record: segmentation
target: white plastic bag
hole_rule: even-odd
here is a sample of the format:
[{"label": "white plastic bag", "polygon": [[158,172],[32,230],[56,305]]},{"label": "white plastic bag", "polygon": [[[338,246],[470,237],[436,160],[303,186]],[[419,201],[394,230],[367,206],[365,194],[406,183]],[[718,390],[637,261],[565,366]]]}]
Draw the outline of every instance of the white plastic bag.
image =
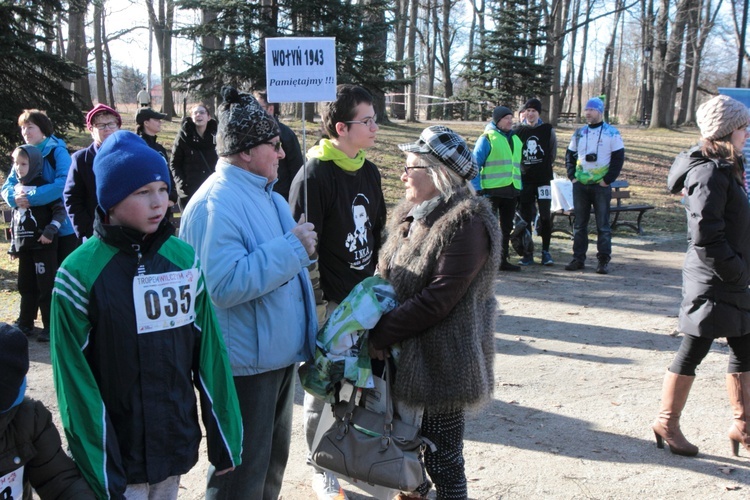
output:
[{"label": "white plastic bag", "polygon": [[552,193],[551,208],[551,212],[566,211],[572,211],[574,207],[573,200],[573,189],[572,182],[567,179],[553,179],[551,182],[551,189]]}]

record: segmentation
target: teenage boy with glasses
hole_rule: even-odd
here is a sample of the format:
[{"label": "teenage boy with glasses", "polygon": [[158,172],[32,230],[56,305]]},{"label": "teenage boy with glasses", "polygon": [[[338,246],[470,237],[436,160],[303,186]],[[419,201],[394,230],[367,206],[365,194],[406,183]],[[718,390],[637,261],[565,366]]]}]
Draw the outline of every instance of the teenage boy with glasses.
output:
[{"label": "teenage boy with glasses", "polygon": [[[319,238],[317,248],[320,280],[316,280],[316,269],[311,270],[318,306],[318,322],[321,327],[327,317],[358,283],[374,274],[381,237],[386,217],[386,207],[381,187],[381,177],[376,165],[365,158],[365,151],[374,145],[378,128],[371,94],[362,87],[351,85],[338,85],[336,100],[327,104],[322,114],[324,132],[329,136],[307,151],[307,201],[304,190],[304,170],[299,170],[292,183],[289,199],[296,219],[303,213],[314,226]],[[313,478],[313,488],[319,499],[346,498],[335,477],[316,468]],[[325,403],[309,394],[305,394],[304,406],[307,443],[311,447]]]}]

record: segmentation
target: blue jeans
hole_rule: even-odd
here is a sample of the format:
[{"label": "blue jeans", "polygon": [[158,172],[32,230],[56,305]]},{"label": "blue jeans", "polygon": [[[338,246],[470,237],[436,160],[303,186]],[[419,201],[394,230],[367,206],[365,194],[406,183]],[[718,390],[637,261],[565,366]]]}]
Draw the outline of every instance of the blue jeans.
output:
[{"label": "blue jeans", "polygon": [[579,182],[573,182],[573,189],[574,211],[575,216],[573,253],[573,259],[585,263],[588,246],[588,226],[591,208],[593,205],[597,231],[597,257],[599,261],[609,262],[611,255],[611,231],[609,219],[610,215],[611,190],[610,186],[604,187],[598,184],[584,185]]},{"label": "blue jeans", "polygon": [[242,463],[233,471],[217,477],[213,465],[209,466],[206,500],[215,500],[253,499],[262,500],[276,500],[280,492],[290,447],[295,379],[295,365],[285,368],[250,376],[234,377],[243,423]]}]

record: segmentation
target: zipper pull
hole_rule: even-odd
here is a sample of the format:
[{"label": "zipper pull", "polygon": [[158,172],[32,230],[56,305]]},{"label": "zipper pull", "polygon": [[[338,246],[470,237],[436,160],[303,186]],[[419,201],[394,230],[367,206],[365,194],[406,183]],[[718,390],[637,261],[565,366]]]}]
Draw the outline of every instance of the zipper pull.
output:
[{"label": "zipper pull", "polygon": [[137,275],[142,276],[146,274],[145,265],[141,263],[143,256],[141,252],[140,245],[134,244],[131,245],[133,249],[137,255]]}]

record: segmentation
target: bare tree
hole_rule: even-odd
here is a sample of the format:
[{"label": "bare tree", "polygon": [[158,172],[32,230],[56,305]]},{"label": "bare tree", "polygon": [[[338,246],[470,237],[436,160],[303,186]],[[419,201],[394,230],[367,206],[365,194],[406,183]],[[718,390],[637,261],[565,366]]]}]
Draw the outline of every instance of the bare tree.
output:
[{"label": "bare tree", "polygon": [[717,17],[723,2],[719,0],[714,8],[711,0],[703,0],[694,11],[699,15],[696,21],[697,28],[689,37],[689,44],[686,50],[692,52],[692,60],[693,64],[690,73],[690,79],[688,83],[688,98],[685,107],[686,112],[682,123],[694,123],[697,104],[698,82],[703,55],[706,42],[715,25]]},{"label": "bare tree", "polygon": [[[85,36],[85,22],[88,5],[88,0],[70,0],[68,14],[68,46],[65,58],[87,70],[88,65],[87,61],[88,53]],[[82,105],[84,109],[89,109],[93,107],[88,76],[88,71],[78,80],[71,82],[71,90],[75,92],[81,100]]]},{"label": "bare tree", "polygon": [[620,23],[620,17],[622,12],[623,0],[616,0],[615,18],[613,23],[613,27],[610,40],[605,50],[605,55],[602,70],[602,80],[601,93],[604,97],[605,101],[605,120],[610,121],[610,116],[609,112],[611,107],[610,103],[611,99],[612,82],[615,52],[615,46],[618,27]]},{"label": "bare tree", "polygon": [[409,73],[408,77],[413,81],[408,87],[406,117],[406,121],[411,122],[417,121],[416,114],[416,82],[417,78],[416,61],[416,49],[417,27],[419,4],[418,0],[410,0],[410,11],[408,31],[407,56]]},{"label": "bare tree", "polygon": [[[409,0],[395,0],[396,7],[394,28],[395,58],[398,63],[404,60],[407,34],[407,22],[408,16]],[[406,86],[401,86],[394,90],[396,94],[393,98],[392,115],[400,119],[405,118],[405,102],[404,95],[406,91]],[[396,80],[404,80],[405,76],[404,67],[399,65],[394,72]]]},{"label": "bare tree", "polygon": [[549,115],[548,119],[551,123],[556,124],[558,115],[562,107],[561,90],[560,84],[562,63],[564,56],[564,46],[570,12],[571,0],[553,0],[549,5],[546,0],[542,0],[543,24],[547,26],[545,55],[544,60],[545,65],[552,68],[550,95],[542,97],[543,108],[548,110]]},{"label": "bare tree", "polygon": [[672,125],[674,118],[673,113],[676,97],[676,86],[689,7],[692,0],[678,0],[674,16],[674,20],[668,34],[669,0],[662,0],[655,30],[654,97],[652,108],[650,128],[668,127]]},{"label": "bare tree", "polygon": [[154,0],[145,0],[151,25],[153,26],[160,66],[160,74],[162,81],[162,88],[163,98],[161,112],[167,115],[167,120],[176,115],[173,100],[171,83],[172,71],[172,60],[171,56],[173,23],[174,19],[174,0],[157,0],[158,16],[154,6]]},{"label": "bare tree", "polygon": [[582,106],[583,78],[587,52],[586,49],[588,42],[588,36],[589,28],[593,6],[593,0],[587,0],[586,12],[585,15],[584,28],[582,40],[581,60],[578,72],[577,91],[577,105],[576,114],[579,118],[581,116]]},{"label": "bare tree", "polygon": [[[554,124],[557,124],[557,116],[562,108],[562,104],[566,99],[569,87],[574,87],[575,71],[575,52],[578,30],[573,30],[571,36],[569,47],[568,62],[566,74],[560,93],[559,106],[558,113],[554,113],[550,109],[550,119],[553,115],[555,118]],[[572,24],[576,24],[580,14],[581,0],[575,0],[571,22]],[[571,113],[573,100],[571,97],[568,101],[567,113]]]},{"label": "bare tree", "polygon": [[107,97],[104,71],[103,50],[102,46],[103,42],[102,32],[104,3],[103,0],[93,0],[94,12],[93,24],[94,32],[94,48],[95,74],[97,90],[97,99],[100,104],[108,104]]}]

